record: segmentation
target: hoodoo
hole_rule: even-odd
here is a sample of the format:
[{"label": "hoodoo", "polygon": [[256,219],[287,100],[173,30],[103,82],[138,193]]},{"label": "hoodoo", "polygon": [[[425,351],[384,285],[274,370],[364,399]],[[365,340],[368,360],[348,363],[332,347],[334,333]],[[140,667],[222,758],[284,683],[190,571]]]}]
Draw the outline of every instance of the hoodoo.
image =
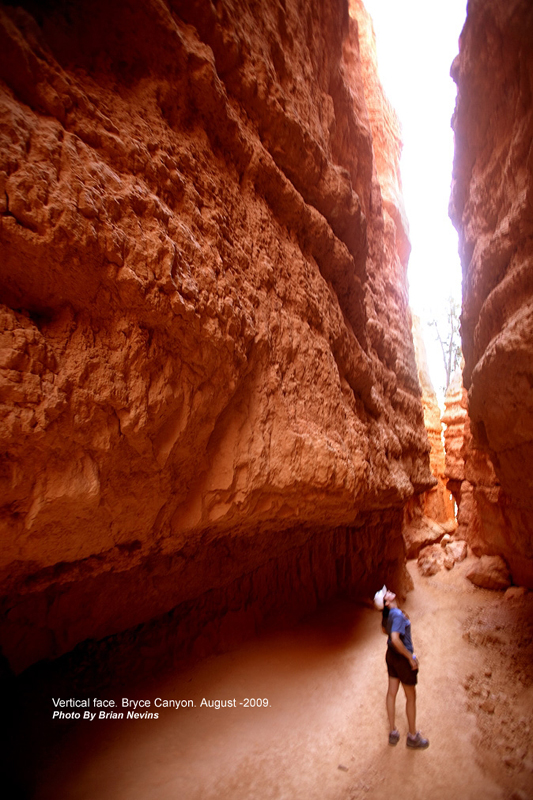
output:
[{"label": "hoodoo", "polygon": [[[404,503],[433,485],[411,334],[405,274],[409,249],[398,175],[400,144],[397,121],[377,80],[371,26],[361,3],[342,0],[224,0],[151,0],[36,4],[24,0],[0,9],[0,366],[2,651],[15,673],[43,658],[55,658],[84,640],[104,638],[170,616],[177,652],[201,655],[257,628],[265,619],[282,613],[294,617],[342,591],[361,597],[374,591],[376,578],[401,584],[405,562],[401,532]],[[496,450],[502,444],[488,420],[485,426]],[[526,448],[517,419],[513,446]],[[156,646],[173,648],[161,631]]]},{"label": "hoodoo", "polygon": [[451,215],[459,231],[463,276],[462,340],[465,360],[464,383],[467,391],[471,438],[466,448],[465,467],[477,509],[484,553],[504,556],[515,582],[533,587],[533,120],[533,8],[527,0],[469,0],[467,20],[460,41],[460,52],[451,71],[459,89],[453,125],[456,139]]}]

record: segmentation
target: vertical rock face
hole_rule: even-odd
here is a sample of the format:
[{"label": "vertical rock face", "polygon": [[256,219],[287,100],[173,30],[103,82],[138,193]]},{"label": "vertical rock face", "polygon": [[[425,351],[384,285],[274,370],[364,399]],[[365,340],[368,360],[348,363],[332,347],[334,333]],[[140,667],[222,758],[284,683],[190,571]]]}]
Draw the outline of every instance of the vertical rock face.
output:
[{"label": "vertical rock face", "polygon": [[487,529],[489,547],[509,560],[515,580],[533,585],[533,272],[531,265],[533,254],[533,47],[533,9],[527,0],[471,0],[460,44],[460,53],[451,70],[459,90],[454,122],[456,144],[451,214],[460,235],[464,293],[462,320],[463,349],[465,360],[464,380],[468,393],[468,407],[474,447],[484,449],[490,456],[500,486],[498,503],[493,505],[498,517]]},{"label": "vertical rock face", "polygon": [[454,498],[457,508],[458,535],[461,539],[465,539],[467,530],[471,525],[470,516],[465,516],[465,512],[468,505],[464,497],[469,488],[465,486],[465,465],[463,451],[465,436],[465,427],[467,419],[466,400],[466,391],[463,389],[461,375],[457,372],[452,379],[445,398],[445,409],[442,419],[445,428],[444,432],[445,452],[445,475],[448,487]]},{"label": "vertical rock face", "polygon": [[57,3],[42,7],[29,3],[0,9],[0,376],[1,492],[3,624],[0,633],[2,648],[15,670],[66,651],[85,638],[102,638],[176,609],[185,639],[209,622],[215,639],[224,615],[260,605],[254,624],[280,605],[305,608],[340,591],[369,593],[377,577],[402,580],[401,518],[404,502],[432,484],[412,342],[405,276],[408,248],[398,181],[399,141],[394,113],[382,101],[373,65],[368,20],[360,3],[349,10],[345,0],[229,0],[215,5],[209,0]]},{"label": "vertical rock face", "polygon": [[420,320],[414,315],[413,320],[413,336],[419,379],[422,391],[422,401],[425,425],[430,443],[430,466],[433,477],[433,487],[427,491],[410,499],[405,507],[403,533],[408,558],[417,558],[421,549],[441,539],[445,533],[450,533],[455,530],[456,524],[452,497],[446,481],[445,472],[446,457],[442,435],[441,410],[430,378]]},{"label": "vertical rock face", "polygon": [[463,388],[460,374],[456,374],[447,393],[443,418],[445,424],[446,470],[447,484],[457,504],[458,538],[467,541],[475,555],[489,554],[501,549],[506,550],[505,521],[501,510],[503,503],[500,486],[491,461],[487,452],[474,446],[467,409],[468,404],[467,391]]},{"label": "vertical rock face", "polygon": [[441,524],[447,524],[454,521],[453,501],[450,494],[445,474],[446,470],[446,456],[443,438],[443,427],[441,419],[441,411],[435,391],[430,378],[425,347],[419,319],[413,316],[413,335],[419,379],[422,391],[422,400],[425,426],[427,431],[430,444],[430,467],[436,482],[435,486],[429,491],[421,495],[412,502],[417,503],[423,515]]},{"label": "vertical rock face", "polygon": [[445,474],[448,487],[453,496],[457,506],[457,538],[467,542],[477,555],[485,551],[485,544],[473,486],[466,476],[472,477],[472,470],[467,468],[471,451],[469,445],[471,441],[467,408],[467,394],[462,385],[461,375],[457,372],[452,380],[445,398],[445,411],[442,418],[445,428],[444,434],[446,455],[445,460]]}]

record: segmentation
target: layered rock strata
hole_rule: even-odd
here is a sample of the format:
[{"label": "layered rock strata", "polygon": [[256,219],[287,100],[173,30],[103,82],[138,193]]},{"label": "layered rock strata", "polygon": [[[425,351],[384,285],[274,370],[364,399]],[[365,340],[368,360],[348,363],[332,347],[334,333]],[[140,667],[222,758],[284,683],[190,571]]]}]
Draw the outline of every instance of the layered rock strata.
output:
[{"label": "layered rock strata", "polygon": [[501,512],[502,499],[501,488],[488,453],[484,450],[476,448],[473,441],[467,407],[468,403],[467,393],[462,384],[461,376],[458,372],[452,381],[445,400],[445,412],[442,419],[445,424],[446,472],[449,487],[457,504],[457,536],[466,541],[475,555],[480,556],[494,553],[496,547],[505,549],[505,521]]},{"label": "layered rock strata", "polygon": [[341,591],[364,597],[385,579],[401,587],[403,574],[402,514],[405,501],[432,484],[410,325],[405,273],[409,249],[398,178],[399,128],[376,80],[370,24],[362,6],[339,0],[313,0],[302,8],[295,0],[166,1],[65,3],[61,1],[42,8],[31,3],[0,9],[0,264],[0,430],[2,442],[2,650],[14,669],[63,653],[85,638],[100,639],[170,612],[184,648],[209,624],[222,635],[226,615],[261,622],[282,605],[303,611]]},{"label": "layered rock strata", "polygon": [[453,497],[457,508],[456,516],[458,525],[457,534],[472,545],[474,540],[479,536],[479,524],[477,512],[473,496],[473,486],[466,480],[465,471],[465,445],[466,427],[468,419],[467,404],[467,394],[462,385],[462,377],[460,373],[456,373],[452,379],[444,401],[445,409],[441,419],[444,425],[445,459],[445,475],[447,486]]},{"label": "layered rock strata", "polygon": [[462,318],[463,351],[465,360],[464,377],[474,449],[486,451],[493,465],[499,489],[482,531],[489,551],[503,556],[510,565],[514,581],[533,586],[533,292],[533,148],[533,47],[533,13],[528,0],[471,0],[468,7],[468,16],[460,41],[460,52],[451,71],[459,89],[453,124],[455,133],[455,159],[450,213],[459,232],[464,294]]},{"label": "layered rock strata", "polygon": [[419,496],[418,501],[423,514],[438,523],[447,525],[454,522],[454,512],[453,501],[447,483],[446,474],[446,456],[443,435],[443,424],[438,399],[431,380],[420,320],[415,316],[413,320],[413,336],[418,374],[422,392],[422,401],[425,425],[430,443],[430,467],[436,482],[431,490]]},{"label": "layered rock strata", "polygon": [[422,401],[425,425],[430,443],[430,466],[435,485],[428,491],[411,498],[405,507],[403,533],[407,558],[416,558],[422,548],[440,540],[447,533],[452,533],[457,526],[455,518],[453,501],[445,475],[446,458],[444,445],[440,406],[430,378],[426,352],[420,320],[414,315],[413,320],[413,336],[418,373],[422,392]]}]

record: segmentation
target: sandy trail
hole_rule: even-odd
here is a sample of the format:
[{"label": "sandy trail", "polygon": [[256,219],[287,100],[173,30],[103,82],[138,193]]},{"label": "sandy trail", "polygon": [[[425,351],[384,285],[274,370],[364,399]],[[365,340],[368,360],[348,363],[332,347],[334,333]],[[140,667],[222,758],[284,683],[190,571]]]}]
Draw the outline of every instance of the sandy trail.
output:
[{"label": "sandy trail", "polygon": [[[464,578],[467,562],[429,579],[420,577],[415,564],[409,566],[416,586],[404,605],[412,620],[415,648],[421,663],[418,691],[418,727],[430,738],[429,750],[417,752],[405,748],[406,723],[402,690],[398,696],[397,721],[402,737],[397,747],[390,747],[384,700],[387,682],[384,659],[386,640],[381,632],[379,612],[338,602],[293,630],[266,636],[233,652],[206,660],[189,671],[138,685],[116,687],[100,696],[152,700],[151,711],[159,710],[159,720],[85,721],[73,729],[40,776],[36,800],[211,800],[351,800],[408,797],[412,800],[489,800],[522,799],[532,795],[510,792],[509,782],[495,780],[494,773],[483,766],[477,741],[477,716],[468,710],[469,697],[464,688],[465,676],[482,674],[487,653],[464,638],[465,624],[497,594],[475,589]],[[163,710],[154,708],[155,698],[192,700],[197,707]],[[236,707],[217,709],[200,707],[202,700],[236,700]],[[243,707],[244,698],[268,699],[268,707]]]}]

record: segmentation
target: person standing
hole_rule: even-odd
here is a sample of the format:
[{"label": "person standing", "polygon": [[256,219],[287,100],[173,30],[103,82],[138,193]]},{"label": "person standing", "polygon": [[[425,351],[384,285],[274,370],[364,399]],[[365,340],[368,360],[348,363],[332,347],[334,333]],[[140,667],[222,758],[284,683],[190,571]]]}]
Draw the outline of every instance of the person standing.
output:
[{"label": "person standing", "polygon": [[396,697],[401,683],[406,697],[406,712],[409,730],[407,735],[406,746],[415,749],[426,749],[429,745],[429,740],[423,737],[416,727],[416,687],[418,676],[419,663],[414,651],[411,634],[411,624],[408,616],[398,608],[396,595],[385,587],[374,596],[374,604],[382,613],[382,630],[388,637],[386,659],[388,675],[388,689],[386,697],[386,705],[390,728],[389,737],[389,744],[396,745],[401,737],[395,723],[395,713]]}]

